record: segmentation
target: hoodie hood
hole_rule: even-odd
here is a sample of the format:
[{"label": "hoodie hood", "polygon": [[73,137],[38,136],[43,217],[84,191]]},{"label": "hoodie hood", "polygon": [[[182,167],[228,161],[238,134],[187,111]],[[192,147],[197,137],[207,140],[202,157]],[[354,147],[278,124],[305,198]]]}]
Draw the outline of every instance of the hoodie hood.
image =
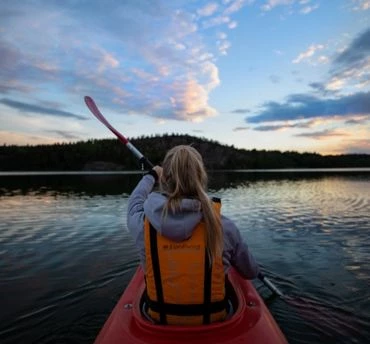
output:
[{"label": "hoodie hood", "polygon": [[163,209],[167,201],[167,197],[164,195],[153,191],[148,197],[144,203],[144,212],[149,221],[160,234],[171,240],[179,242],[188,239],[191,235],[196,225],[201,221],[202,217],[201,206],[200,201],[193,199],[182,199],[179,212],[175,213],[169,210],[167,216],[163,218]]}]

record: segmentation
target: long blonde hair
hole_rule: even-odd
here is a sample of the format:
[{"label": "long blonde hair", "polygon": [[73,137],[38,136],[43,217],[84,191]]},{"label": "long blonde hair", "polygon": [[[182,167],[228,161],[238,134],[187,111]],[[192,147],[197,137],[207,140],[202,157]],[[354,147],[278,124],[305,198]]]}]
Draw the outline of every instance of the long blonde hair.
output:
[{"label": "long blonde hair", "polygon": [[196,149],[187,145],[179,145],[169,150],[166,155],[162,164],[163,170],[161,181],[161,187],[163,192],[168,196],[168,200],[164,208],[164,216],[166,216],[169,210],[173,212],[179,211],[182,198],[193,198],[200,201],[206,230],[206,246],[211,262],[213,258],[222,254],[223,246],[223,238],[221,221],[215,210],[211,201],[206,192],[208,177],[204,165],[202,157]]}]

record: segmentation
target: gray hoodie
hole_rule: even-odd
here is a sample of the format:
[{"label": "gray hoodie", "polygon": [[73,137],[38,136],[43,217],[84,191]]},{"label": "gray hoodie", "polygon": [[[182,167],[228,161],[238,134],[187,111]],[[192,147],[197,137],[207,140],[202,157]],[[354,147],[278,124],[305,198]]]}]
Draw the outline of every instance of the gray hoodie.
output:
[{"label": "gray hoodie", "polygon": [[[167,199],[162,193],[152,192],[155,181],[153,176],[148,174],[143,177],[134,190],[129,198],[128,205],[127,222],[128,228],[134,239],[140,254],[140,260],[145,270],[144,224],[144,214],[158,232],[169,239],[178,242],[188,239],[191,235],[194,228],[200,222],[202,215],[200,208],[200,201],[193,199],[183,199],[181,203],[181,211],[174,214],[169,211],[165,219],[162,215],[162,210]],[[255,279],[260,271],[257,263],[243,240],[237,227],[231,220],[224,216],[221,216],[224,240],[223,263],[226,274],[230,266],[234,266],[237,270],[245,279]]]}]

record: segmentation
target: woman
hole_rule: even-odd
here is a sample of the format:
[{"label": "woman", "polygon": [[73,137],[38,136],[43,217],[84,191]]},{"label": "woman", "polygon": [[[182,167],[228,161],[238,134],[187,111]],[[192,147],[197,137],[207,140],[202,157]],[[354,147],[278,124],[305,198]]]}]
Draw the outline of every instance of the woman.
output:
[{"label": "woman", "polygon": [[[230,267],[234,266],[245,279],[255,279],[260,271],[258,265],[244,242],[236,225],[228,218],[220,214],[220,200],[208,198],[206,191],[207,176],[201,155],[192,146],[180,145],[173,148],[166,154],[162,166],[156,166],[141,179],[129,198],[127,224],[138,248],[146,280],[146,290],[145,301],[148,307],[147,314],[156,322],[164,324],[193,325],[222,321],[226,318],[228,309],[225,288],[225,277]],[[156,183],[158,183],[160,192],[152,192]]]}]

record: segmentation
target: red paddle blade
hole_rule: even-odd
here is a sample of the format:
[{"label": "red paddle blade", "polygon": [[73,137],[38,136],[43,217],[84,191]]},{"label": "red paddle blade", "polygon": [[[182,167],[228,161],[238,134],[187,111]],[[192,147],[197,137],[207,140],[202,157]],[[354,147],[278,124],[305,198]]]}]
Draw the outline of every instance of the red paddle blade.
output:
[{"label": "red paddle blade", "polygon": [[118,131],[109,123],[100,111],[92,98],[88,96],[85,96],[84,99],[87,106],[93,115],[111,131],[115,134],[120,141],[125,144],[128,144],[129,141]]}]

